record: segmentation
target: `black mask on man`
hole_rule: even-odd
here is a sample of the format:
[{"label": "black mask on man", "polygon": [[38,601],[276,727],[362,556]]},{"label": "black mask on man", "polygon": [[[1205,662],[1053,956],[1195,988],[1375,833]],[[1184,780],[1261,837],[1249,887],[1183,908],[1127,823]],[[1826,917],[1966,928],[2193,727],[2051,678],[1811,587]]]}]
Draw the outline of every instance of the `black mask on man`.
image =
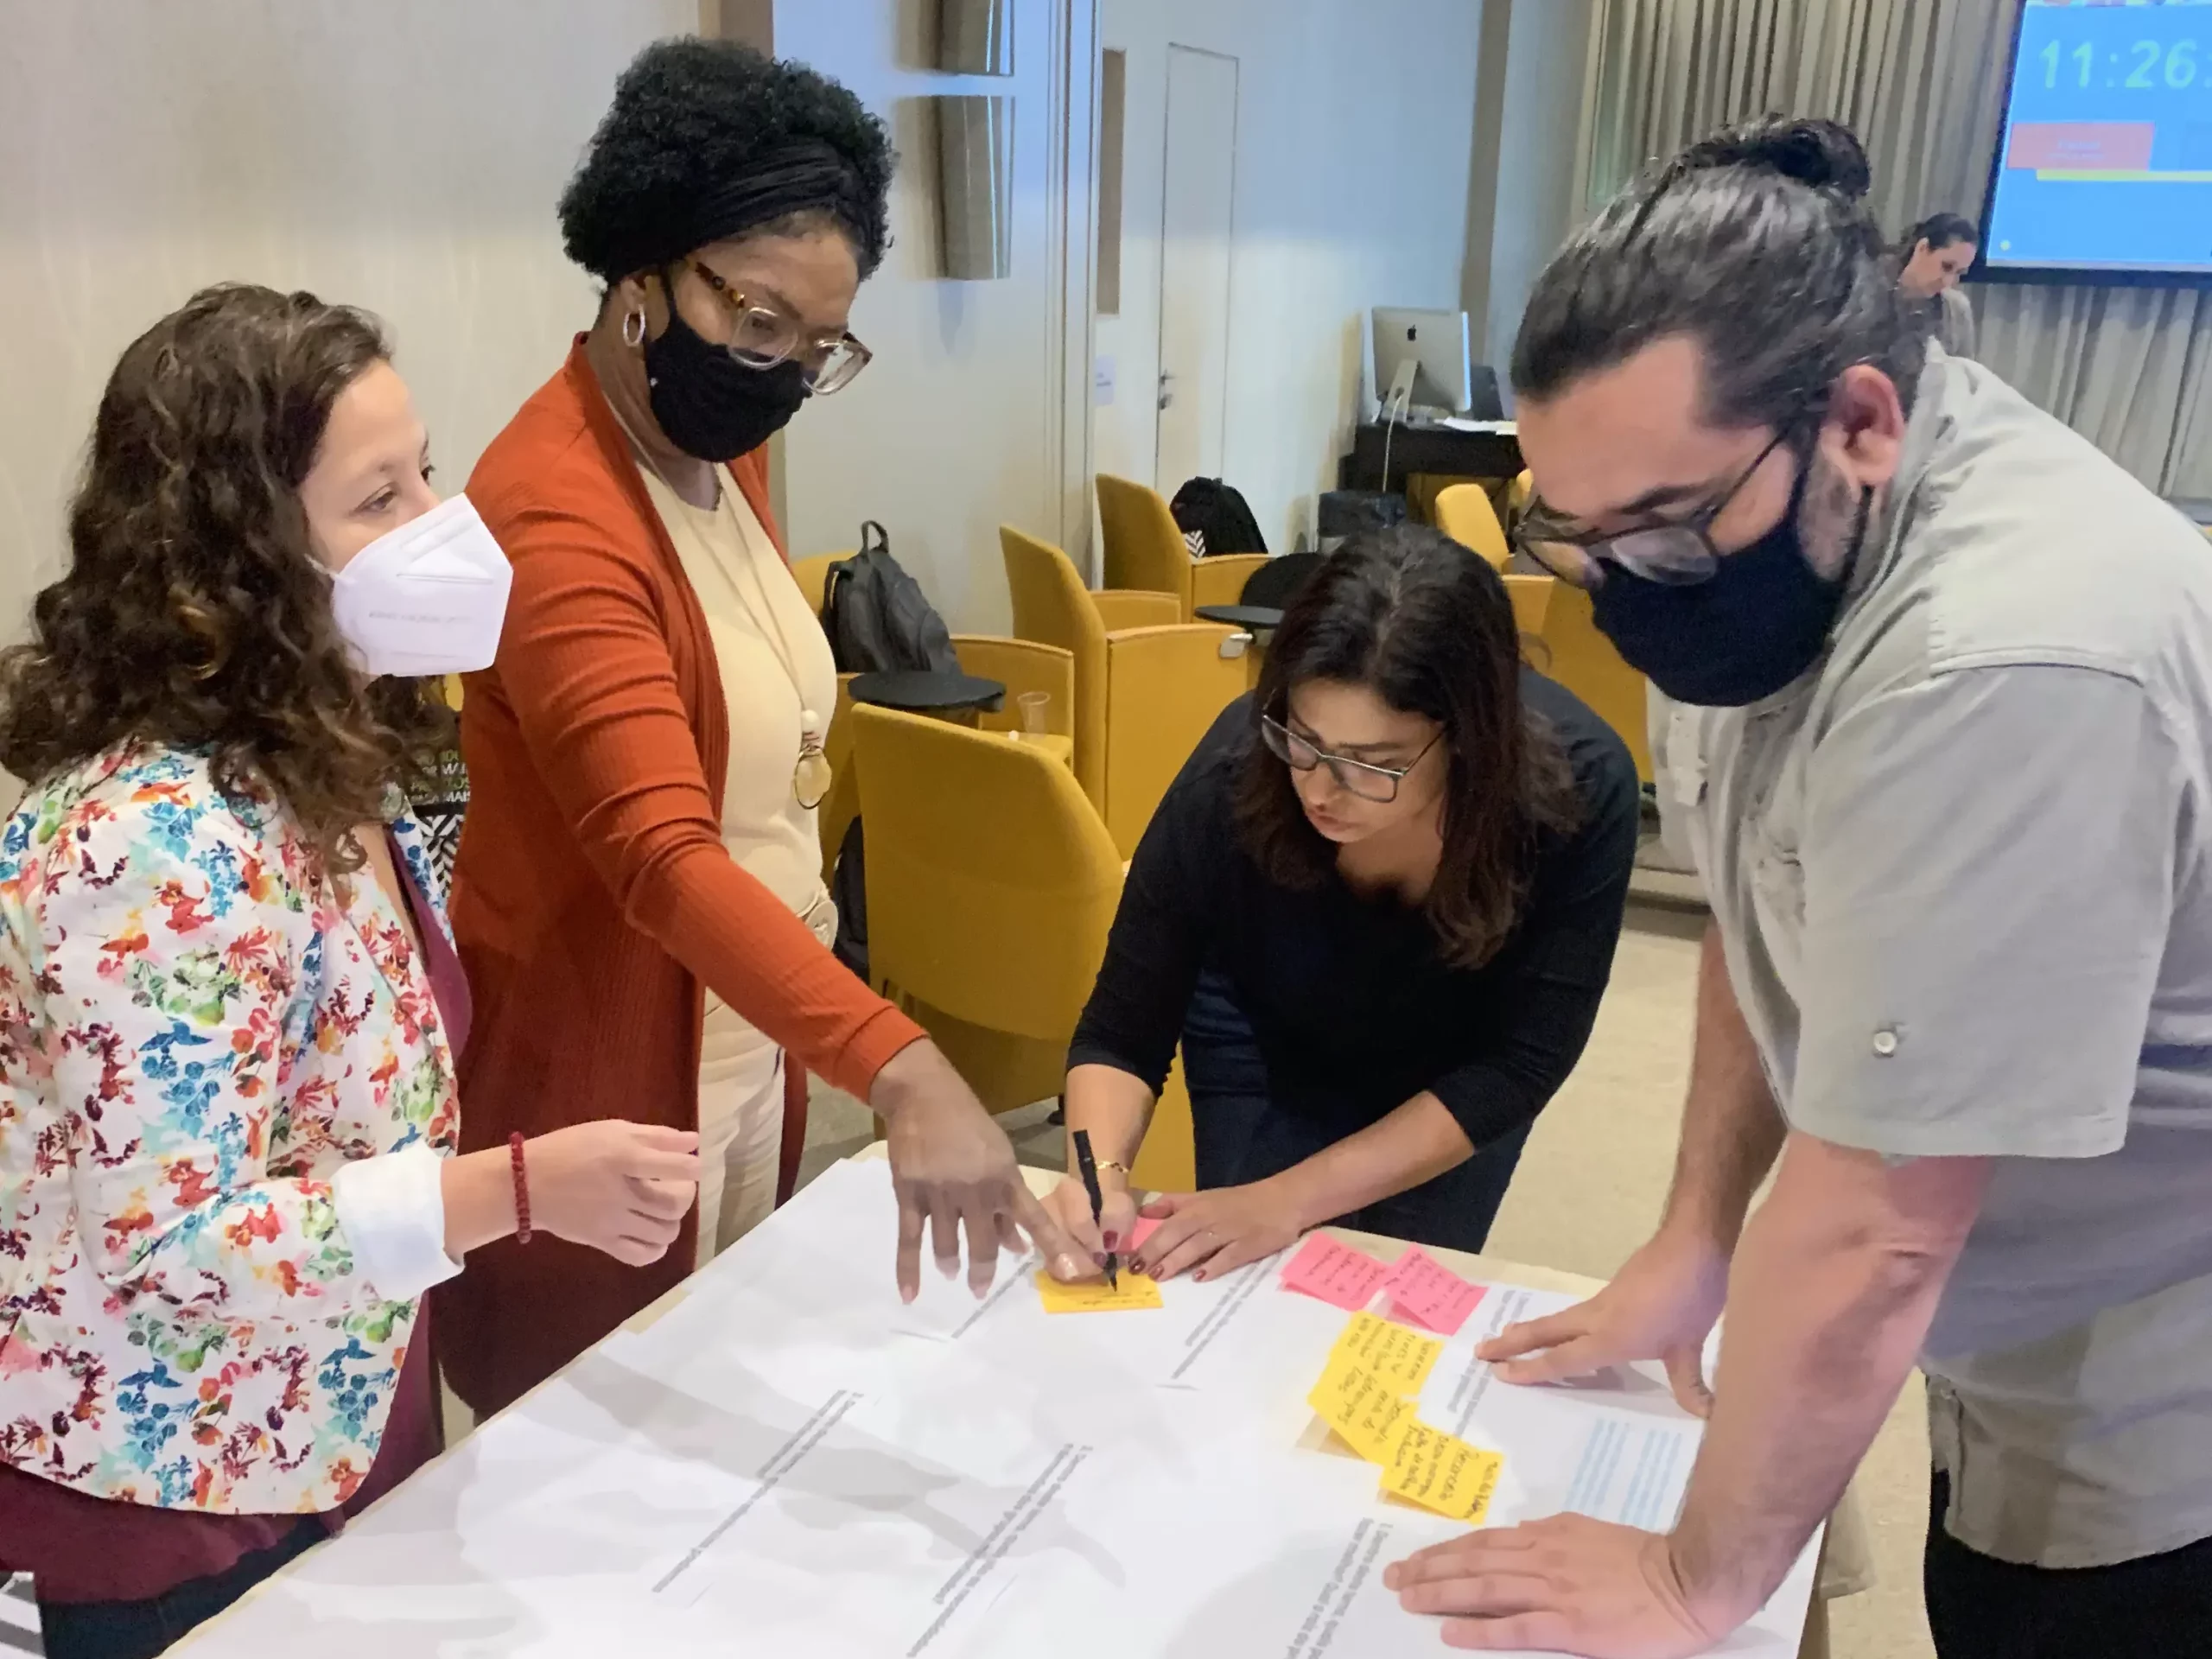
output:
[{"label": "black mask on man", "polygon": [[791,422],[811,391],[802,363],[791,359],[766,369],[750,368],[697,334],[671,304],[666,327],[659,336],[645,341],[643,352],[652,411],[663,433],[681,450],[702,461],[727,461],[754,450]]},{"label": "black mask on man", "polygon": [[[1655,582],[1608,563],[1592,597],[1593,620],[1628,662],[1673,701],[1702,707],[1738,707],[1758,701],[1788,687],[1818,660],[1844,598],[1845,580],[1822,578],[1807,558],[1798,524],[1811,463],[1800,469],[1786,512],[1774,528],[1752,543],[1721,557],[1711,580],[1688,587]],[[1862,494],[1852,551],[1841,568],[1848,573],[1866,531],[1870,491]]]}]

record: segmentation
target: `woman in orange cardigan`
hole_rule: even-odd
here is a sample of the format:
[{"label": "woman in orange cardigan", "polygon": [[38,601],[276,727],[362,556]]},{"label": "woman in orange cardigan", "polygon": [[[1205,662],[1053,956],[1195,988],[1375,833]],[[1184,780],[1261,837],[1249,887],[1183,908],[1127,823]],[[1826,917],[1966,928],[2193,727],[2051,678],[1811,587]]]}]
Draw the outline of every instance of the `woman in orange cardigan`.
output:
[{"label": "woman in orange cardigan", "polygon": [[462,734],[473,795],[460,849],[452,921],[476,1001],[475,1036],[461,1079],[467,1146],[614,1115],[701,1131],[703,1175],[694,1229],[655,1267],[632,1269],[551,1240],[478,1250],[447,1297],[440,1351],[454,1389],[480,1414],[511,1402],[756,1222],[791,1185],[804,1129],[804,1067],[861,1096],[887,1122],[900,1216],[898,1275],[913,1294],[925,1218],[940,1268],[957,1272],[964,1224],[971,1286],[988,1287],[999,1249],[1027,1229],[1067,1273],[1067,1242],[1027,1193],[1006,1138],[921,1030],[852,976],[828,950],[836,917],[821,884],[814,810],[829,786],[822,746],[836,688],[829,645],[789,574],[766,499],[764,443],[813,396],[836,391],[868,361],[846,325],[858,283],[880,260],[892,157],[881,125],[842,86],[728,43],[682,38],[649,47],[630,67],[560,207],[567,251],[606,285],[597,323],[484,454],[468,492],[513,562],[514,588],[497,664],[467,683]]}]

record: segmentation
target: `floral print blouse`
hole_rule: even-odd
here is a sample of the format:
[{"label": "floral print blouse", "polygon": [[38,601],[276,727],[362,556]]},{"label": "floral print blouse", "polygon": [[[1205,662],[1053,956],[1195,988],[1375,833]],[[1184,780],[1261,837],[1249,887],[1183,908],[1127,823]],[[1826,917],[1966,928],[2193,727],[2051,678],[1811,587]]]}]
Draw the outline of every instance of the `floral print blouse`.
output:
[{"label": "floral print blouse", "polygon": [[[382,1298],[365,1279],[333,1198],[332,1176],[347,1163],[423,1145],[449,1156],[459,1131],[453,1062],[424,968],[384,889],[364,871],[340,888],[321,875],[288,814],[271,803],[226,798],[194,752],[128,745],[34,789],[0,837],[0,1461],[97,1497],[217,1513],[320,1511],[344,1503],[368,1473],[393,1397],[418,1303]],[[424,894],[438,892],[411,819],[398,814],[393,836]]]}]

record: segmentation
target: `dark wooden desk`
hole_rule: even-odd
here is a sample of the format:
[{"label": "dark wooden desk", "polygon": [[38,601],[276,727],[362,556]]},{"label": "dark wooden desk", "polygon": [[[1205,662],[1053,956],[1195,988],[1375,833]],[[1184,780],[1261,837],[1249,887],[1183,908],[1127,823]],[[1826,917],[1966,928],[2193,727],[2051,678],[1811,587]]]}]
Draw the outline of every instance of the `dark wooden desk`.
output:
[{"label": "dark wooden desk", "polygon": [[873,704],[910,712],[957,717],[966,715],[969,724],[980,712],[995,712],[1001,707],[1007,687],[998,681],[957,673],[922,671],[876,671],[858,675],[851,683],[850,694],[854,702]]},{"label": "dark wooden desk", "polygon": [[1389,477],[1382,476],[1386,429],[1372,423],[1356,429],[1352,452],[1340,461],[1338,486],[1346,489],[1402,493],[1409,473],[1484,478],[1512,478],[1523,468],[1517,437],[1512,434],[1459,431],[1446,428],[1398,425],[1389,438]]},{"label": "dark wooden desk", "polygon": [[1284,613],[1279,607],[1235,605],[1211,605],[1197,607],[1194,613],[1198,619],[1257,632],[1272,631],[1281,626]]}]

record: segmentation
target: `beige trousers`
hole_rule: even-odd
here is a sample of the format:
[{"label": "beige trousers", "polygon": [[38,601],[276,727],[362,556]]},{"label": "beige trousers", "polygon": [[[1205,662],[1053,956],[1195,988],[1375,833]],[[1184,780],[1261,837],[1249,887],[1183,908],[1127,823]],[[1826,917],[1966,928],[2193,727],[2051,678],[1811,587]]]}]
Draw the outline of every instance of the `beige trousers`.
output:
[{"label": "beige trousers", "polygon": [[[698,1089],[702,1169],[696,1267],[702,1267],[766,1218],[773,1210],[781,1152],[784,1102],[784,1060],[779,1046],[709,990],[705,1000]],[[836,906],[823,891],[802,918],[826,946],[834,938],[836,925]]]}]

